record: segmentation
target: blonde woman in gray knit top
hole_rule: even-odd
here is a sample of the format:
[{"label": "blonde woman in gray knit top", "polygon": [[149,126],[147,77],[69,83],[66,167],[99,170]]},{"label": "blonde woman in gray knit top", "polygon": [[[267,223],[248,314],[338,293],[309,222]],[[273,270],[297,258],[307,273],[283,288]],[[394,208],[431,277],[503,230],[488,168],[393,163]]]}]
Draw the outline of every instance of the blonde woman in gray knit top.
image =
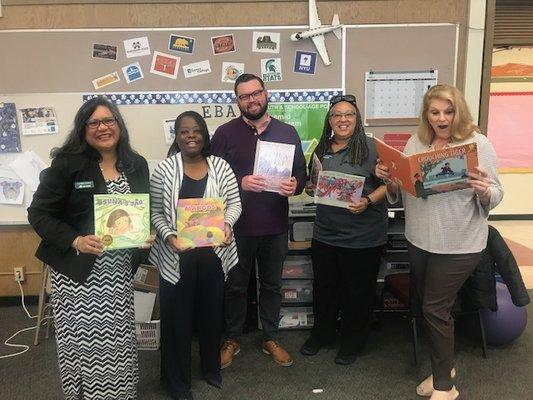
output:
[{"label": "blonde woman in gray knit top", "polygon": [[424,96],[418,132],[409,139],[404,151],[407,155],[475,142],[477,146],[479,166],[475,171],[468,173],[469,188],[435,195],[425,198],[415,197],[402,190],[396,182],[391,181],[388,168],[380,163],[376,166],[376,176],[387,182],[387,196],[392,203],[397,201],[401,192],[405,209],[406,225],[405,235],[408,241],[411,270],[414,281],[414,304],[422,305],[422,312],[430,337],[432,374],[416,388],[417,394],[430,397],[430,400],[454,400],[460,395],[453,382],[456,375],[454,365],[454,323],[450,313],[458,291],[475,268],[487,243],[488,227],[487,219],[490,211],[502,200],[503,191],[498,178],[498,160],[492,145],[475,124],[462,93],[454,87],[447,85],[435,85]]}]

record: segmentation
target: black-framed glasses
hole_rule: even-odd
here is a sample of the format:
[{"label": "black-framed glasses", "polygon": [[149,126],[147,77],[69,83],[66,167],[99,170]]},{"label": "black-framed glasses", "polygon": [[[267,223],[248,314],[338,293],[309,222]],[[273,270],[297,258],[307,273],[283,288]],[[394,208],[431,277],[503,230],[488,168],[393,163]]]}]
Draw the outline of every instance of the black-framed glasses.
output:
[{"label": "black-framed glasses", "polygon": [[257,98],[263,94],[264,90],[265,89],[260,89],[248,94],[243,94],[238,96],[238,99],[242,101],[249,101],[250,99]]},{"label": "black-framed glasses", "polygon": [[110,127],[115,125],[117,121],[114,117],[108,117],[110,118],[105,118],[101,120],[90,120],[85,123],[86,126],[91,129],[98,129],[100,125],[100,124],[104,124],[105,126]]},{"label": "black-framed glasses", "polygon": [[348,94],[346,95],[339,95],[331,97],[330,101],[330,105],[333,105],[338,103],[342,101],[350,102],[351,103],[356,104],[356,97],[353,95]]},{"label": "black-framed glasses", "polygon": [[353,119],[356,117],[356,113],[354,112],[348,112],[344,113],[332,113],[328,116],[333,119],[338,120],[342,119],[343,117],[347,119]]}]

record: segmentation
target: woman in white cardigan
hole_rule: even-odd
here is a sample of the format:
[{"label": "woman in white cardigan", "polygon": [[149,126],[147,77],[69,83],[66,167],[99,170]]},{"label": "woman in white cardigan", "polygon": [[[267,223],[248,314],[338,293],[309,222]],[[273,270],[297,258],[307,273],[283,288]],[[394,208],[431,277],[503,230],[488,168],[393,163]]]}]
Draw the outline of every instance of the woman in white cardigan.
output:
[{"label": "woman in white cardigan", "polygon": [[[410,138],[404,150],[405,155],[409,155],[476,142],[479,165],[475,170],[467,173],[469,188],[422,197],[415,197],[401,190],[405,211],[406,228],[405,233],[408,245],[411,272],[414,284],[414,304],[421,303],[423,316],[427,327],[430,339],[432,375],[425,379],[416,389],[418,395],[430,397],[430,400],[455,400],[460,395],[454,384],[455,373],[454,362],[454,324],[451,311],[460,288],[476,267],[487,244],[489,211],[502,200],[503,192],[498,176],[498,162],[496,154],[489,140],[479,133],[479,129],[474,123],[465,99],[461,92],[454,87],[440,84],[429,89],[423,99],[418,132]],[[391,181],[389,169],[381,163],[376,166],[376,175],[387,183],[387,195],[391,203],[396,202],[401,189],[397,182]]]},{"label": "woman in white cardigan", "polygon": [[[208,130],[204,119],[197,112],[187,111],[178,116],[175,123],[176,138],[169,151],[168,158],[158,165],[151,179],[152,223],[157,233],[149,259],[160,270],[161,333],[161,382],[175,399],[191,399],[191,348],[193,317],[196,318],[200,345],[201,370],[207,383],[221,389],[220,360],[219,348],[222,326],[224,281],[230,268],[237,264],[238,258],[232,231],[232,227],[240,216],[241,205],[237,183],[233,172],[228,163],[221,158],[210,155]],[[224,199],[224,238],[222,246],[189,248],[178,242],[177,225],[177,205],[179,199],[218,197]]]}]

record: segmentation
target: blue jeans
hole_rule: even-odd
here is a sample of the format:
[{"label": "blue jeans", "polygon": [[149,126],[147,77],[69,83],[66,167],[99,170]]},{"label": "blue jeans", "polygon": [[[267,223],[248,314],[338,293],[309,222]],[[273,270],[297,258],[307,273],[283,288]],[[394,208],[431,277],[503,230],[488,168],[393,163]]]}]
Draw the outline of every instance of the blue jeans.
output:
[{"label": "blue jeans", "polygon": [[236,241],[239,259],[239,263],[229,271],[226,284],[225,299],[225,308],[226,330],[228,339],[236,339],[242,332],[246,316],[247,300],[247,290],[253,265],[257,262],[259,281],[259,317],[261,321],[263,332],[263,337],[265,341],[274,339],[278,331],[279,313],[281,302],[281,280],[283,264],[288,250],[288,233],[254,237],[246,236],[235,237]]}]

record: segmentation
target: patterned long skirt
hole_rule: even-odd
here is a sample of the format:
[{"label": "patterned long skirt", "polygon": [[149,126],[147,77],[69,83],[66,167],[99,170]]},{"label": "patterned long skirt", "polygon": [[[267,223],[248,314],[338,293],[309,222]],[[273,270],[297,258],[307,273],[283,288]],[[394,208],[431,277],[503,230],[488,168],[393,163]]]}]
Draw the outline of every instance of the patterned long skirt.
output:
[{"label": "patterned long skirt", "polygon": [[131,254],[126,250],[105,253],[97,259],[94,267],[87,281],[82,284],[76,283],[60,273],[52,272],[52,300],[54,312],[58,358],[63,391],[67,400],[136,400],[136,387],[138,380],[138,366],[136,345],[131,267]]}]

